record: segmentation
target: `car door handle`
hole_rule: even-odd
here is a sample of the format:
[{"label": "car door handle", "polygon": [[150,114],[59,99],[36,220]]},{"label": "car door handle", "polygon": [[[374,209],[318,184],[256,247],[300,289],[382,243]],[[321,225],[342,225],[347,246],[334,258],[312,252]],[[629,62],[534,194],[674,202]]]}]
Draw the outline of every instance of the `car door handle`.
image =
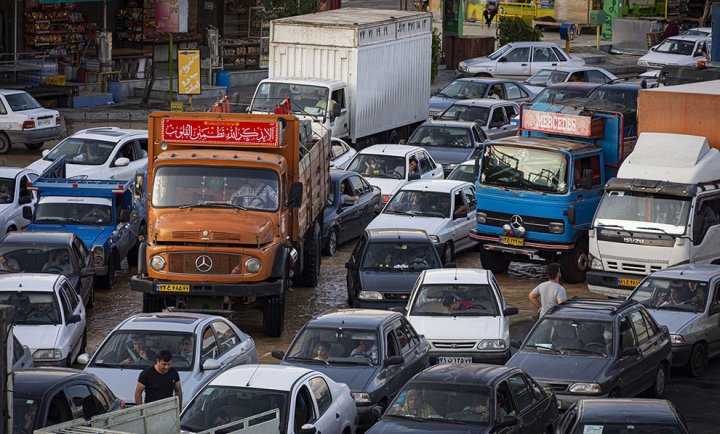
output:
[{"label": "car door handle", "polygon": [[527,66],[527,63],[522,63],[521,66]]},{"label": "car door handle", "polygon": [[338,419],[340,419],[340,414],[338,413],[335,414],[336,419],[340,420]]},{"label": "car door handle", "polygon": [[557,63],[553,63],[550,65],[554,66],[557,66]]}]

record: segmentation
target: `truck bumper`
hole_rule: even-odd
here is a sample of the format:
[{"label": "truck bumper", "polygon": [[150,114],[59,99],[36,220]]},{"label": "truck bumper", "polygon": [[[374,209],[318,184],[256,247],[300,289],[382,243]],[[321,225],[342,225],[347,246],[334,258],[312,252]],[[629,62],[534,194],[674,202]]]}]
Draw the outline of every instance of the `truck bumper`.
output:
[{"label": "truck bumper", "polygon": [[48,128],[24,130],[5,130],[11,142],[16,143],[36,143],[61,138],[65,135],[65,127],[63,123],[54,127]]},{"label": "truck bumper", "polygon": [[108,273],[108,266],[106,265],[102,266],[95,266],[94,268],[96,277],[97,276],[106,276]]},{"label": "truck bumper", "polygon": [[[151,279],[146,276],[132,276],[130,284],[132,290],[148,294],[161,295],[219,297],[266,297],[278,295],[282,294],[283,288],[281,279],[276,280],[252,283],[240,283],[234,284],[203,282],[190,282],[168,281]],[[159,291],[158,284],[172,284],[189,285],[189,291],[181,292],[171,292]]]},{"label": "truck bumper", "polygon": [[500,243],[500,236],[481,233],[474,229],[470,233],[470,238],[476,242],[480,243],[485,250],[501,252],[516,256],[523,256],[531,259],[535,256],[545,257],[546,259],[550,256],[572,251],[575,244],[555,243],[545,243],[523,238],[522,245],[509,245]]},{"label": "truck bumper", "polygon": [[504,365],[510,357],[510,351],[508,348],[507,350],[487,352],[462,352],[440,351],[430,351],[429,356],[429,361],[431,365],[438,364],[437,357],[472,357],[472,363],[482,363]]},{"label": "truck bumper", "polygon": [[589,290],[596,293],[615,296],[627,296],[642,280],[646,276],[633,274],[627,274],[594,270],[588,270],[586,277]]}]

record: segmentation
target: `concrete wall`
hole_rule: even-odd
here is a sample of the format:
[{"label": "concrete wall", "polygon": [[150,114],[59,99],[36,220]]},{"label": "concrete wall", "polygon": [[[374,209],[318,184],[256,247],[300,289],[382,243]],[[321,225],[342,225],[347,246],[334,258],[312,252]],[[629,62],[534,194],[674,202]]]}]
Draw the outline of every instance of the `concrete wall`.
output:
[{"label": "concrete wall", "polygon": [[555,5],[555,16],[556,20],[561,22],[588,23],[589,16],[588,16],[591,5],[591,0],[556,0]]}]

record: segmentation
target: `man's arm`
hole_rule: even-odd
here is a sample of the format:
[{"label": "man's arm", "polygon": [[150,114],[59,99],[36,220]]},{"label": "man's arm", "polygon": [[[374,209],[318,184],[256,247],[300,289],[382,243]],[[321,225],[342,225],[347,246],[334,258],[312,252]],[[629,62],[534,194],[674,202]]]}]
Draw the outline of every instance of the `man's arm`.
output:
[{"label": "man's arm", "polygon": [[529,299],[533,305],[537,310],[540,310],[542,306],[541,304],[539,291],[538,291],[536,286],[529,294]]},{"label": "man's arm", "polygon": [[566,291],[564,287],[560,286],[558,290],[556,298],[557,304],[561,304],[565,302],[567,300],[567,296]]},{"label": "man's arm", "polygon": [[178,398],[179,404],[179,410],[183,409],[182,408],[183,398],[182,388],[180,382],[181,381],[176,381],[175,384],[175,393]]},{"label": "man's arm", "polygon": [[142,403],[142,394],[145,388],[145,385],[139,382],[136,384],[135,395],[135,405],[141,405]]}]

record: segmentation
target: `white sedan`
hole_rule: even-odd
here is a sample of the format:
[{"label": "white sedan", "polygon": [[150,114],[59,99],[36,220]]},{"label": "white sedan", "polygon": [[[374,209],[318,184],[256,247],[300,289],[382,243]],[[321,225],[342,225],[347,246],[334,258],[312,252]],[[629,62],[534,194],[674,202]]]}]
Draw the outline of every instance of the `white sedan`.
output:
[{"label": "white sedan", "polygon": [[334,381],[320,372],[298,367],[273,365],[243,365],[222,372],[193,396],[181,415],[180,427],[183,432],[203,432],[215,428],[221,428],[223,432],[238,432],[246,423],[254,428],[252,432],[297,434],[306,433],[339,434],[355,434],[357,410],[348,386]]},{"label": "white sedan", "polygon": [[585,64],[582,58],[567,54],[554,43],[548,42],[513,42],[505,45],[493,53],[485,57],[474,58],[462,61],[458,65],[457,73],[463,76],[529,76],[544,68],[550,68],[562,66],[581,66]]},{"label": "white sedan", "polygon": [[426,231],[445,263],[452,262],[456,252],[472,247],[475,243],[469,238],[470,230],[476,226],[476,199],[474,185],[468,182],[444,180],[414,181],[400,189],[377,217],[368,225],[367,229],[379,229],[396,228],[419,229]]},{"label": "white sedan", "polygon": [[8,167],[0,167],[0,234],[4,234],[11,231],[19,230],[30,224],[30,220],[23,217],[22,208],[28,205],[32,210],[35,205],[35,193],[28,189],[29,185],[39,176],[36,172],[22,168]]},{"label": "white sedan", "polygon": [[332,157],[330,163],[331,169],[343,169],[357,153],[357,151],[344,141],[338,138],[331,138],[331,147]]},{"label": "white sedan", "polygon": [[9,273],[0,275],[0,304],[15,306],[14,332],[18,339],[29,347],[36,366],[71,366],[78,355],[84,352],[87,340],[86,313],[83,303],[65,276],[41,273]]},{"label": "white sedan", "polygon": [[41,148],[45,141],[61,138],[65,133],[65,129],[58,111],[42,107],[31,95],[24,91],[8,89],[0,89],[0,154],[7,153],[11,148],[12,143],[24,143],[28,149],[33,150]]},{"label": "white sedan", "polygon": [[606,70],[601,68],[586,66],[569,66],[563,67],[542,69],[527,79],[524,83],[528,89],[532,90],[536,95],[548,85],[553,84],[567,82],[587,82],[592,83],[605,84],[617,79],[617,77]]}]

